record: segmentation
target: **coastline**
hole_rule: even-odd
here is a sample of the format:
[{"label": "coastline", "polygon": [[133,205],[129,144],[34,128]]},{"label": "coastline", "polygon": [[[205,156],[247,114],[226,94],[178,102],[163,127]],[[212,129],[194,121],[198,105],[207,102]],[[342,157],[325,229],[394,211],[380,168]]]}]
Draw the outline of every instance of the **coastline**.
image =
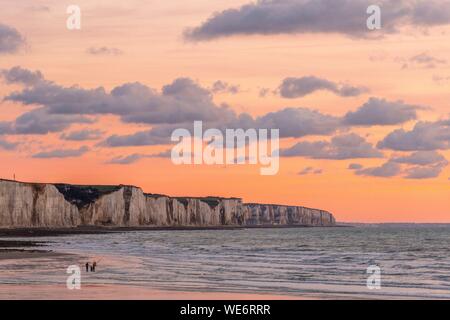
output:
[{"label": "coastline", "polygon": [[51,250],[34,249],[45,245],[45,242],[32,241],[10,240],[0,240],[0,260],[22,259],[45,258],[49,258],[69,255],[71,254],[65,253],[55,252]]},{"label": "coastline", "polygon": [[108,230],[119,228],[166,230],[166,228],[199,230],[195,228],[209,229],[287,226],[334,226],[336,220],[332,213],[325,210],[295,205],[282,205],[246,203],[240,198],[225,198],[218,196],[194,197],[175,197],[146,193],[139,187],[123,185],[82,185],[39,183],[32,183],[0,179],[0,191],[2,198],[0,205],[0,228],[58,228],[103,227]]},{"label": "coastline", "polygon": [[118,233],[137,231],[179,231],[224,230],[266,229],[284,229],[307,228],[352,228],[353,226],[342,225],[322,226],[298,225],[269,225],[235,226],[229,225],[231,226],[169,226],[165,227],[157,226],[129,227],[108,227],[86,226],[70,228],[43,228],[39,227],[33,228],[0,228],[0,238],[13,237],[40,237],[85,234],[95,234]]}]

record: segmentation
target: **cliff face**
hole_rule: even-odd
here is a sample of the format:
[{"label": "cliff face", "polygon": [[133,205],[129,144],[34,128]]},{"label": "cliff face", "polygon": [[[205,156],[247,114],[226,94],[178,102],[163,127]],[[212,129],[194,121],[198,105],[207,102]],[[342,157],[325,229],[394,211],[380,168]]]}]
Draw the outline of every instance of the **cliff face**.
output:
[{"label": "cliff face", "polygon": [[334,216],[326,211],[301,207],[257,204],[243,204],[241,199],[233,198],[178,198],[159,195],[144,194],[140,188],[129,186],[79,186],[56,184],[37,184],[0,180],[0,228],[33,227],[61,227],[94,226],[126,227],[141,226],[227,226],[288,225],[331,226],[335,224]]}]

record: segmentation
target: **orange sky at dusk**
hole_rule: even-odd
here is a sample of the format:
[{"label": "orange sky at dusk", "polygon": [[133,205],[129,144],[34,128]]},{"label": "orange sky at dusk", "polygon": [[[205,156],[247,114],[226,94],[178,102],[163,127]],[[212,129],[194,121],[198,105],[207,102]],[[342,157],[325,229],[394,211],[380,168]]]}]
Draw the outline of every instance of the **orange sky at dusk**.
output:
[{"label": "orange sky at dusk", "polygon": [[[40,70],[46,79],[61,87],[78,86],[83,89],[102,87],[108,92],[126,83],[138,82],[153,89],[159,95],[163,87],[182,77],[190,78],[200,87],[209,91],[217,80],[239,87],[238,92],[211,92],[213,102],[217,107],[224,103],[238,114],[247,113],[256,118],[288,108],[306,108],[338,118],[358,109],[373,97],[420,107],[415,109],[417,117],[394,124],[372,125],[352,125],[327,134],[283,138],[281,142],[282,149],[288,149],[298,142],[328,141],[341,134],[356,133],[381,153],[383,157],[332,159],[305,156],[281,157],[279,174],[273,176],[260,176],[259,165],[227,166],[186,165],[177,167],[167,158],[145,157],[129,164],[111,164],[111,159],[137,154],[154,154],[168,150],[170,145],[130,146],[111,147],[101,143],[110,136],[130,135],[156,126],[151,124],[122,121],[118,114],[88,114],[91,123],[75,122],[59,130],[43,134],[0,134],[0,177],[11,179],[15,173],[17,180],[82,184],[128,184],[140,186],[147,192],[174,195],[205,196],[210,195],[242,197],[246,202],[278,203],[321,208],[332,212],[339,221],[370,222],[450,222],[450,170],[447,164],[439,168],[438,174],[427,178],[407,178],[404,173],[419,167],[402,164],[403,172],[387,177],[359,174],[348,168],[350,164],[359,164],[363,168],[379,167],[391,159],[408,156],[419,150],[377,149],[377,144],[396,129],[412,130],[418,121],[434,122],[450,119],[450,24],[424,28],[406,27],[375,40],[328,32],[261,34],[237,34],[208,41],[190,41],[182,37],[186,28],[199,26],[214,13],[246,4],[249,0],[129,1],[76,0],[82,11],[82,30],[67,30],[66,25],[66,8],[70,3],[54,0],[1,3],[0,23],[14,28],[24,37],[25,44],[15,52],[0,52],[0,69],[7,70],[15,66],[32,71]],[[287,98],[275,91],[286,77],[300,78],[312,76],[335,83],[367,88],[363,93],[352,96],[341,96],[331,90],[318,90],[298,98]],[[42,106],[7,100],[0,102],[0,126]],[[53,150],[77,149],[87,145],[89,151],[78,156],[68,157],[37,158],[32,155]],[[90,140],[68,141],[61,135],[85,129],[97,130],[99,136]],[[24,90],[23,85],[0,80],[0,97]],[[120,53],[90,54],[88,48],[116,48]],[[450,149],[443,147],[432,151],[450,160]],[[298,174],[309,166],[322,172]],[[14,148],[1,148],[1,141],[17,144]],[[437,168],[436,162],[427,167],[419,168],[426,170]],[[260,96],[261,89],[266,89],[267,95]],[[418,56],[426,58],[429,63],[424,63]],[[450,135],[445,143],[450,144]]]}]

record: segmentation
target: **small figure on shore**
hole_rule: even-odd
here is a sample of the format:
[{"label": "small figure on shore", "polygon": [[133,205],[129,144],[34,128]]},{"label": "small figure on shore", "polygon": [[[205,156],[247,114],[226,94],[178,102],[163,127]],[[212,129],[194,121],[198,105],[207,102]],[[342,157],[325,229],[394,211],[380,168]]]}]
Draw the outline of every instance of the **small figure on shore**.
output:
[{"label": "small figure on shore", "polygon": [[95,272],[96,266],[97,265],[96,261],[94,261],[91,267],[91,271],[94,272]]},{"label": "small figure on shore", "polygon": [[86,262],[85,266],[86,270],[86,272],[89,272],[89,262]]}]

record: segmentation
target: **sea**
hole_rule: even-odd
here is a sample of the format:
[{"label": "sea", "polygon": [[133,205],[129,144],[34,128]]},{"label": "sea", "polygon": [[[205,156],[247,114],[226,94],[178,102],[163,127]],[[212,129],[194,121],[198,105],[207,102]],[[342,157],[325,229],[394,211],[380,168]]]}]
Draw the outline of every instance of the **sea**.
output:
[{"label": "sea", "polygon": [[[345,227],[211,230],[135,231],[101,234],[71,235],[52,237],[22,238],[28,240],[45,241],[44,246],[39,249],[72,254],[70,259],[45,257],[41,258],[5,260],[0,260],[0,292],[9,285],[46,285],[50,288],[66,281],[68,263],[80,265],[84,282],[93,285],[107,285],[148,288],[155,290],[210,293],[213,298],[215,293],[275,295],[288,298],[335,299],[450,299],[450,225],[418,225],[362,225]],[[84,273],[84,262],[98,261],[96,273]]]}]

